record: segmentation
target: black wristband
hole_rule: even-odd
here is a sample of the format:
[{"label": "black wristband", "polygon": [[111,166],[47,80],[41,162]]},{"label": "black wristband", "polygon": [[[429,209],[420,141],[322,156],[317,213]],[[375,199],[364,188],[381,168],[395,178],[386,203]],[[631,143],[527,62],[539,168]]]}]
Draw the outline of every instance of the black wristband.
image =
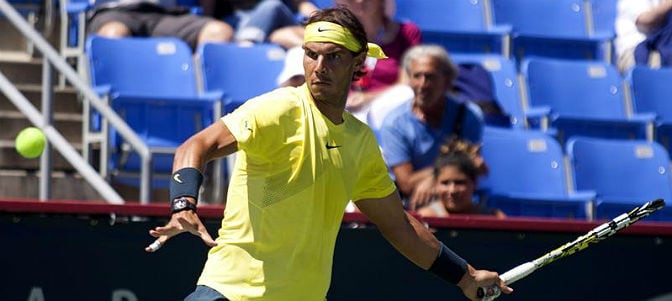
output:
[{"label": "black wristband", "polygon": [[462,258],[442,243],[441,244],[440,253],[432,265],[429,269],[430,271],[439,277],[451,283],[456,284],[459,282],[467,270],[467,262]]},{"label": "black wristband", "polygon": [[176,199],[180,197],[193,197],[197,202],[200,187],[203,181],[203,176],[198,169],[189,167],[183,168],[175,172],[171,177],[169,186],[170,190],[170,198],[171,202]]}]

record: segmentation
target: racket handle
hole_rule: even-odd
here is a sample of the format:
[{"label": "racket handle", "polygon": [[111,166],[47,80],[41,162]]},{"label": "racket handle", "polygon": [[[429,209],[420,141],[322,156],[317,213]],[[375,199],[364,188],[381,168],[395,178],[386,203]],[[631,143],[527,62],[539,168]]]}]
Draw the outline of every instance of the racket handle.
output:
[{"label": "racket handle", "polygon": [[[536,269],[536,265],[532,262],[527,262],[516,267],[500,275],[500,279],[507,285],[511,284],[525,277],[531,273]],[[495,299],[502,293],[498,286],[494,285],[488,288],[479,287],[477,291],[477,297],[484,301],[490,301]]]}]

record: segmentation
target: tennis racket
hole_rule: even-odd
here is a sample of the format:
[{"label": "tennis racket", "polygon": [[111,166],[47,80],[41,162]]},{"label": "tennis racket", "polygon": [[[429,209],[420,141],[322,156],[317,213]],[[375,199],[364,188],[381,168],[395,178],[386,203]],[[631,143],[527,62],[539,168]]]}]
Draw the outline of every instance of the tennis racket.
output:
[{"label": "tennis racket", "polygon": [[[500,278],[508,285],[513,283],[527,276],[536,270],[546,265],[559,259],[573,254],[590,246],[591,244],[596,243],[614,234],[618,231],[632,224],[658,210],[662,208],[665,204],[664,200],[659,199],[646,203],[634,209],[598,226],[587,233],[536,259],[519,265],[508,271],[500,275]],[[486,288],[482,287],[478,289],[477,296],[484,301],[488,301],[493,300],[499,296],[502,291],[496,286]]]}]

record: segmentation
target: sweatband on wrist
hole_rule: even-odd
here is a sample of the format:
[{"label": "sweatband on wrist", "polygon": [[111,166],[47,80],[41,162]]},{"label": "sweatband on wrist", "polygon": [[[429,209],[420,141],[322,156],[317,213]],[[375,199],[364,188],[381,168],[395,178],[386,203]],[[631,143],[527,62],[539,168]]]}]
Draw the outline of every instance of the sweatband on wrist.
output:
[{"label": "sweatband on wrist", "polygon": [[180,197],[191,197],[197,200],[199,192],[199,189],[203,181],[203,176],[198,169],[190,167],[186,167],[174,172],[170,180],[169,188],[170,192],[170,201],[174,200]]},{"label": "sweatband on wrist", "polygon": [[442,243],[441,244],[440,253],[430,268],[428,270],[441,278],[451,283],[456,284],[459,282],[467,270],[467,262],[462,258]]}]

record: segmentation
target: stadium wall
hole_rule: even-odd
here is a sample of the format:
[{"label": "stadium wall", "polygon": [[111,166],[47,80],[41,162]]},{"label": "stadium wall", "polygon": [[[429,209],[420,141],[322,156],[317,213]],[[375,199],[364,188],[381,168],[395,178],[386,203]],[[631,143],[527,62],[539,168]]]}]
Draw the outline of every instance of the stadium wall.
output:
[{"label": "stadium wall", "polygon": [[[192,291],[208,250],[196,236],[182,235],[172,239],[166,247],[153,254],[144,253],[144,247],[154,239],[147,234],[149,229],[164,224],[169,210],[166,204],[141,205],[137,204],[117,205],[86,202],[14,200],[0,200],[0,300],[91,301],[180,300]],[[503,300],[625,300],[659,300],[672,297],[668,271],[672,270],[672,224],[641,221],[616,235],[579,253],[551,264],[514,284],[514,295],[499,297]],[[407,261],[359,214],[346,214],[337,244],[331,290],[328,295],[328,301],[403,301],[466,300],[456,287],[446,284]],[[477,267],[503,271],[536,257],[588,231],[599,223],[582,221],[511,218],[507,220],[497,220],[487,217],[456,216],[448,219],[424,219],[439,238]],[[216,233],[223,207],[201,206],[199,211],[211,233]]]}]

